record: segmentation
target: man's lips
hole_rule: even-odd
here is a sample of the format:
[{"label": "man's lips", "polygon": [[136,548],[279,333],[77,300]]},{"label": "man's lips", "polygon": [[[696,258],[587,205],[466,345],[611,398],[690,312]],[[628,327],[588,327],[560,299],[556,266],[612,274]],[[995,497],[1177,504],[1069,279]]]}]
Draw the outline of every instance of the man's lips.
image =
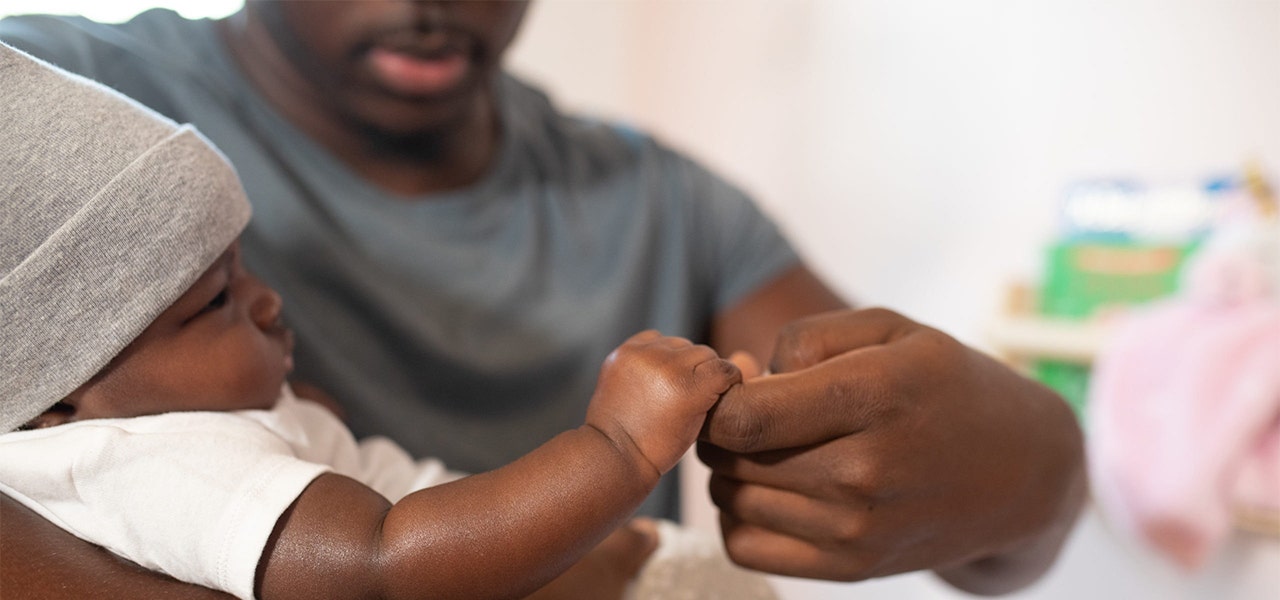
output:
[{"label": "man's lips", "polygon": [[429,32],[402,31],[383,37],[366,51],[365,59],[376,81],[389,90],[405,96],[438,96],[450,91],[464,80],[471,67],[471,38],[453,29],[435,29]]},{"label": "man's lips", "polygon": [[376,81],[393,92],[408,96],[433,96],[442,95],[453,89],[465,79],[472,66],[467,54],[457,49],[445,48],[441,51],[419,52],[387,46],[375,46],[368,51],[366,59]]}]

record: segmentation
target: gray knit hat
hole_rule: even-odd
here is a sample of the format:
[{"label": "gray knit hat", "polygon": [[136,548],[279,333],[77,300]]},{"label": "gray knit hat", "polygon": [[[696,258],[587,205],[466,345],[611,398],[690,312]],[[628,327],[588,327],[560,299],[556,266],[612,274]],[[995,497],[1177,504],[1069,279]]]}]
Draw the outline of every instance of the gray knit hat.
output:
[{"label": "gray knit hat", "polygon": [[238,235],[249,219],[250,209],[234,171],[223,156],[191,127],[178,125],[114,91],[0,44],[0,433],[11,431],[42,413],[92,377],[189,288]]}]

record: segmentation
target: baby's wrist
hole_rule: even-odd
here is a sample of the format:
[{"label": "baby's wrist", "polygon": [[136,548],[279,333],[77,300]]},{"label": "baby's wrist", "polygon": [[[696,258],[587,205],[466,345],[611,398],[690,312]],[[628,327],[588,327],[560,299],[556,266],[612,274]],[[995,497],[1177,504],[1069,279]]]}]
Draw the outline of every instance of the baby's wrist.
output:
[{"label": "baby's wrist", "polygon": [[586,430],[591,435],[598,436],[611,448],[616,457],[626,463],[635,474],[649,487],[655,487],[663,472],[642,450],[638,441],[628,432],[626,428],[615,422],[605,423],[598,423],[589,418],[581,429]]}]

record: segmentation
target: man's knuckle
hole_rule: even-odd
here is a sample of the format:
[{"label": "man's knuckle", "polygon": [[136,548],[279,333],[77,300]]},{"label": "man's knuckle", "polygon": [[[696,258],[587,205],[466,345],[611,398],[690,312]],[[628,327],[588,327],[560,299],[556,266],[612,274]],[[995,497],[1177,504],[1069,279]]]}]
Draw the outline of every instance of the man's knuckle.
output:
[{"label": "man's knuckle", "polygon": [[896,376],[892,374],[892,368],[881,364],[868,363],[855,374],[847,374],[843,377],[826,382],[822,390],[824,397],[828,399],[832,417],[853,427],[865,427],[875,424],[882,416],[898,395],[896,388]]},{"label": "man's knuckle", "polygon": [[831,536],[831,544],[837,548],[843,549],[856,548],[867,534],[867,522],[858,518],[845,518],[831,526],[828,531]]},{"label": "man's knuckle", "polygon": [[824,346],[822,332],[803,321],[797,321],[784,326],[778,338],[776,355],[804,364],[814,363],[821,359]]},{"label": "man's knuckle", "polygon": [[719,439],[716,444],[727,449],[739,452],[747,452],[754,451],[761,443],[765,435],[765,420],[750,411],[736,410],[723,411],[717,415]]},{"label": "man's knuckle", "polygon": [[829,468],[826,480],[830,490],[830,495],[842,502],[847,502],[868,496],[869,491],[867,482],[864,476],[863,460],[834,462]]},{"label": "man's knuckle", "polygon": [[861,366],[858,376],[847,378],[840,383],[849,389],[845,393],[857,398],[858,402],[845,402],[844,409],[856,412],[849,416],[865,422],[875,422],[885,419],[895,406],[910,397],[912,388],[918,385],[920,375],[914,366],[903,361],[880,360],[867,362]]},{"label": "man's knuckle", "polygon": [[865,394],[866,381],[874,382],[874,378],[868,378],[861,376],[846,375],[846,376],[827,380],[823,382],[821,390],[823,397],[841,407],[856,404],[858,398]]}]

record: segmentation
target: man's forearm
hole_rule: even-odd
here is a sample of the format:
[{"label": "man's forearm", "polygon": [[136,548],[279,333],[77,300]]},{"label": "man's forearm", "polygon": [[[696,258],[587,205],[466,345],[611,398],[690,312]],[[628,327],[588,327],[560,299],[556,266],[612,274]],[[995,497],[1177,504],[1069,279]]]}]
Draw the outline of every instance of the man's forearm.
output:
[{"label": "man's forearm", "polygon": [[70,534],[46,520],[11,498],[0,493],[0,597],[36,600],[80,600],[84,598],[144,598],[162,600],[234,600],[232,596],[213,590],[177,581],[165,575],[149,571]]}]

